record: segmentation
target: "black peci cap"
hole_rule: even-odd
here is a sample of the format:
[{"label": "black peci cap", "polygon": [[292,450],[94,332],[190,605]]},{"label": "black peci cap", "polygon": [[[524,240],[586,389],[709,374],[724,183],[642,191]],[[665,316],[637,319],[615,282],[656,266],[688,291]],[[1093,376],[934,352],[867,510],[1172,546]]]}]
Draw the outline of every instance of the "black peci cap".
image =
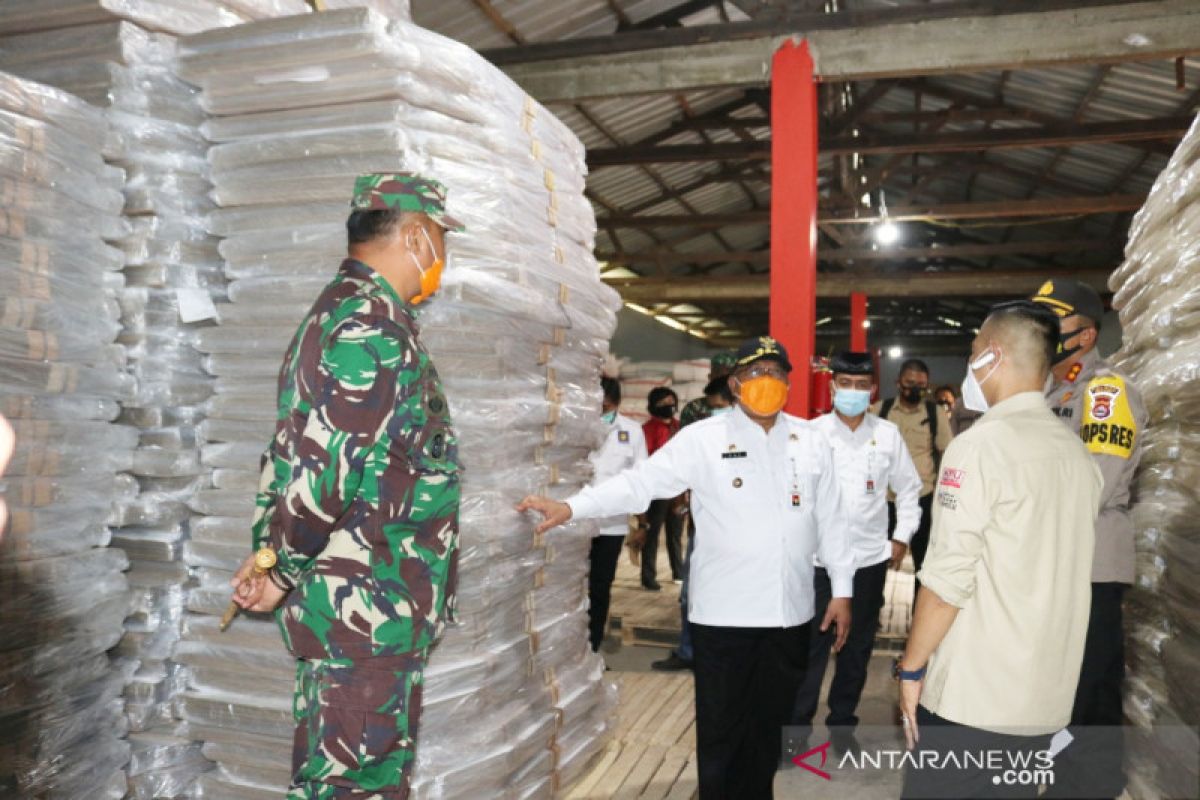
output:
[{"label": "black peci cap", "polygon": [[854,352],[846,351],[832,357],[829,367],[832,373],[839,374],[874,376],[874,367],[872,359],[869,353]]}]

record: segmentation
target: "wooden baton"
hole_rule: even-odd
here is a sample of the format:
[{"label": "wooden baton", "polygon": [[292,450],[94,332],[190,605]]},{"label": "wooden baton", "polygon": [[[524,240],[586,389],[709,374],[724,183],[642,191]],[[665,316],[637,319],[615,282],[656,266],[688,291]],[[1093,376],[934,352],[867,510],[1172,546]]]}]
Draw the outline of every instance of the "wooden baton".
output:
[{"label": "wooden baton", "polygon": [[[275,551],[268,547],[263,547],[256,552],[254,559],[254,573],[259,576],[264,576],[277,564],[277,557]],[[225,613],[221,619],[219,628],[222,633],[227,629],[240,610],[240,606],[235,601],[231,601]]]}]

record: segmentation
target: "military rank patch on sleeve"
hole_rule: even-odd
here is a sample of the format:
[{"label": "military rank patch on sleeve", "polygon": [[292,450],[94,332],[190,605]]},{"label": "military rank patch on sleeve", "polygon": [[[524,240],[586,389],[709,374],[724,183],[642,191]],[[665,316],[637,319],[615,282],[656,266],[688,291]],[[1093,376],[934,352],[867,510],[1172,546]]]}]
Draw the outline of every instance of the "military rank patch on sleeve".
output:
[{"label": "military rank patch on sleeve", "polygon": [[1081,422],[1080,437],[1091,453],[1129,458],[1136,442],[1136,425],[1125,387],[1124,379],[1116,374],[1094,377],[1088,384],[1083,401],[1083,417]]}]

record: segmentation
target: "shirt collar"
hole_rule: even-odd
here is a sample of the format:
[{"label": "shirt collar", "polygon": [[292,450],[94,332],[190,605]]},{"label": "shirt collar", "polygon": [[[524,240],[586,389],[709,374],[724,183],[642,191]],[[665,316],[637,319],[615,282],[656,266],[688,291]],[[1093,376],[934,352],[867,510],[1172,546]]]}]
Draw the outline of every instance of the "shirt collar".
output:
[{"label": "shirt collar", "polygon": [[1043,410],[1047,409],[1045,397],[1041,392],[1033,391],[1029,391],[1016,394],[989,408],[979,422],[1001,418],[1039,408]]},{"label": "shirt collar", "polygon": [[754,432],[769,440],[773,440],[781,436],[786,436],[787,423],[785,417],[780,413],[770,431],[765,431],[762,426],[747,415],[740,405],[735,405],[733,412],[727,415],[733,428],[740,433]]},{"label": "shirt collar", "polygon": [[389,282],[379,273],[363,261],[352,258],[346,258],[339,267],[339,273],[344,276],[363,281],[368,281],[376,285],[393,302],[393,306],[397,311],[397,315],[411,324],[414,320],[413,309],[409,303],[403,300]]},{"label": "shirt collar", "polygon": [[834,430],[841,435],[849,437],[854,437],[867,434],[873,429],[874,425],[872,418],[874,415],[870,413],[866,413],[863,420],[860,424],[857,429],[853,430],[834,412],[829,412]]}]

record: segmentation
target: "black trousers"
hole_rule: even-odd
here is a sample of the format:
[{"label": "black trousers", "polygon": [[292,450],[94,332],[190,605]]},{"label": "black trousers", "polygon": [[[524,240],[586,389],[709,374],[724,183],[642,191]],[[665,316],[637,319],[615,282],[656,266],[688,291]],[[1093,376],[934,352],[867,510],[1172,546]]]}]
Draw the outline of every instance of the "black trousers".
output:
[{"label": "black trousers", "polygon": [[1122,601],[1125,585],[1117,583],[1093,583],[1089,622],[1080,677],[1069,727],[1073,740],[1056,759],[1055,782],[1045,797],[1116,798],[1123,792],[1126,782],[1123,766],[1124,749],[1122,695],[1121,689],[1125,671]]},{"label": "black trousers", "polygon": [[682,537],[685,518],[671,512],[672,499],[659,499],[651,502],[646,514],[649,527],[641,552],[641,580],[643,585],[656,583],[657,555],[660,530],[665,529],[666,546],[673,580],[682,580],[684,573],[684,563],[682,551]]},{"label": "black trousers", "polygon": [[598,651],[603,640],[611,599],[611,589],[625,537],[616,535],[599,535],[592,538],[589,559],[589,636],[593,652]]},{"label": "black trousers", "polygon": [[[828,726],[856,726],[859,720],[855,713],[866,682],[883,596],[883,589],[890,560],[859,569],[855,571],[851,604],[851,629],[844,647],[836,656],[835,675],[831,684],[828,699],[829,713],[825,721]],[[805,677],[796,698],[791,721],[792,725],[811,726],[819,703],[820,691],[836,634],[834,626],[824,633],[818,631],[832,597],[831,582],[826,570],[818,566],[815,576],[816,610]]]},{"label": "black trousers", "polygon": [[[935,491],[918,499],[921,512],[921,519],[909,545],[916,571],[920,571],[927,553],[932,522],[932,505]],[[889,539],[893,537],[897,521],[897,516],[894,502],[888,502]],[[916,581],[914,585],[914,606],[917,591],[920,587],[920,582]]]},{"label": "black trousers", "polygon": [[700,800],[770,800],[773,796],[773,781],[781,756],[783,727],[786,723],[806,667],[811,623],[787,628],[741,628],[708,626],[692,622],[696,708],[698,776]]},{"label": "black trousers", "polygon": [[[952,722],[934,714],[922,706],[918,706],[917,715],[919,741],[906,765],[902,798],[1037,798],[1038,786],[1031,773],[1051,767],[1034,754],[1049,747],[1051,735],[1020,736],[990,732]],[[987,753],[1001,752],[994,757],[1001,766],[990,770]],[[914,768],[914,762],[918,764],[941,764],[942,768]],[[1027,769],[1010,770],[1010,764],[1027,765]],[[951,769],[947,764],[962,765]]]}]

